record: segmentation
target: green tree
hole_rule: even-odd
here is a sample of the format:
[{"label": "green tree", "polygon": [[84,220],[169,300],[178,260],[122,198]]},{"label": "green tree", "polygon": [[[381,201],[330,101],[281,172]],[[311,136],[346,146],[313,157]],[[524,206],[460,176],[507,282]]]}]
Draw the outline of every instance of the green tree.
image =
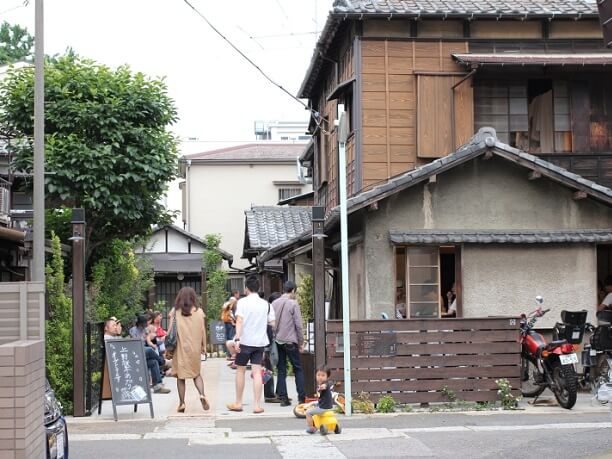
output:
[{"label": "green tree", "polygon": [[18,25],[12,25],[5,21],[0,26],[0,65],[5,65],[21,61],[31,61],[32,57],[32,50],[34,43],[34,37],[29,34],[27,30]]},{"label": "green tree", "polygon": [[[163,80],[149,78],[141,73],[133,73],[126,65],[113,69],[70,53],[47,61],[45,72],[46,187],[47,207],[82,207],[86,209],[87,229],[87,260],[100,247],[115,239],[129,240],[147,233],[152,224],[169,223],[172,217],[163,207],[161,200],[169,182],[176,177],[178,170],[177,140],[167,129],[176,119],[176,111]],[[14,133],[10,148],[15,156],[14,169],[28,172],[32,170],[34,77],[33,68],[12,69],[0,85],[0,131]]]},{"label": "green tree", "polygon": [[228,276],[227,271],[222,268],[223,259],[219,249],[221,241],[221,236],[214,234],[209,234],[204,237],[206,248],[203,254],[203,264],[207,277],[207,290],[205,293],[207,296],[207,318],[210,320],[217,320],[220,316],[223,303],[228,300],[228,292],[226,288]]},{"label": "green tree", "polygon": [[72,398],[72,365],[73,359],[72,344],[72,301],[65,292],[64,263],[62,257],[60,241],[56,235],[52,235],[52,253],[49,262],[46,267],[46,284],[49,308],[49,319],[46,323],[46,359],[47,377],[57,396],[65,410],[65,414],[72,414],[73,407]]},{"label": "green tree", "polygon": [[92,268],[92,277],[89,289],[90,318],[95,321],[103,321],[109,317],[114,316],[121,320],[123,324],[129,324],[137,314],[142,313],[146,292],[154,285],[152,268],[142,258],[136,258],[131,243],[119,240],[113,240],[106,248],[104,252]]}]

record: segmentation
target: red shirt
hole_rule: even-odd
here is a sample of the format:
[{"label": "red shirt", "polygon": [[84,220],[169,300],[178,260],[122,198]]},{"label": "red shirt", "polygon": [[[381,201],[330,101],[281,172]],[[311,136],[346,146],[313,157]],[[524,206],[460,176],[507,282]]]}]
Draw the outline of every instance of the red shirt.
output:
[{"label": "red shirt", "polygon": [[166,336],[167,334],[167,333],[160,325],[157,329],[156,335],[157,337],[162,338]]}]

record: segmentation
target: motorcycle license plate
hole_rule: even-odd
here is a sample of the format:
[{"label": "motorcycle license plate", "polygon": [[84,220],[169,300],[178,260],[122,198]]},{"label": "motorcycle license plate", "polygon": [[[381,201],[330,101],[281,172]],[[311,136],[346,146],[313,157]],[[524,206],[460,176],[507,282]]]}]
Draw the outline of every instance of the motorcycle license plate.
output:
[{"label": "motorcycle license plate", "polygon": [[570,353],[572,354],[563,354],[558,357],[560,357],[560,361],[562,365],[567,365],[575,363],[578,363],[578,358],[576,354],[574,353]]}]

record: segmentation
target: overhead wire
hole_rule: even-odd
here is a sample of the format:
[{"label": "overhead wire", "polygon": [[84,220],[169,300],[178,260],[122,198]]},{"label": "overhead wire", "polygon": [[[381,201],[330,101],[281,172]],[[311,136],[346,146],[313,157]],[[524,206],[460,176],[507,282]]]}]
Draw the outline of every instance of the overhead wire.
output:
[{"label": "overhead wire", "polygon": [[319,112],[313,109],[277,82],[271,77],[258,65],[232,42],[218,29],[212,24],[206,16],[202,13],[188,0],[183,0],[185,4],[191,8],[201,19],[205,21],[207,25],[244,59],[252,66],[270,83],[275,86],[301,105],[310,112],[311,116],[321,131],[327,134],[328,132],[322,127],[322,121],[328,122]]}]

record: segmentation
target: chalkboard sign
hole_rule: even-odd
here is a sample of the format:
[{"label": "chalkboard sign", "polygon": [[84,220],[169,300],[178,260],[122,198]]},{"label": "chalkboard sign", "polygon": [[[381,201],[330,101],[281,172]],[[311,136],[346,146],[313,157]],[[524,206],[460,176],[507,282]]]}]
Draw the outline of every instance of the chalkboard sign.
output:
[{"label": "chalkboard sign", "polygon": [[210,322],[210,330],[211,344],[216,345],[220,345],[225,344],[226,340],[225,329],[225,325],[223,321],[214,320]]},{"label": "chalkboard sign", "polygon": [[154,418],[151,392],[149,384],[150,379],[148,370],[143,342],[139,339],[110,339],[105,342],[108,371],[111,387],[114,417],[117,421],[116,405],[134,405],[148,403],[150,407],[151,418]]}]

